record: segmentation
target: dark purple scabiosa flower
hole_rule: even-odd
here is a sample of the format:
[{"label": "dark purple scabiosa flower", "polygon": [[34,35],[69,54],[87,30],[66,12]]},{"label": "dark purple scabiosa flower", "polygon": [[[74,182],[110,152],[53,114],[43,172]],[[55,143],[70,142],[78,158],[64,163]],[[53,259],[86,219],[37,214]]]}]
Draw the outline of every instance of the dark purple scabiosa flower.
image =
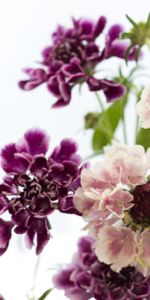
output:
[{"label": "dark purple scabiosa flower", "polygon": [[0,294],[0,300],[4,300],[4,299]]},{"label": "dark purple scabiosa flower", "polygon": [[[109,80],[105,78],[101,79],[97,79],[95,76],[96,68],[99,63],[112,57],[124,58],[128,46],[124,41],[120,41],[119,38],[120,34],[123,30],[122,26],[118,25],[113,25],[107,33],[106,33],[104,45],[99,45],[96,38],[100,37],[104,30],[106,23],[106,18],[102,15],[97,22],[92,22],[91,20],[81,19],[77,20],[73,19],[73,24],[71,28],[66,29],[65,27],[59,26],[56,31],[52,34],[52,45],[43,50],[42,55],[41,67],[36,69],[30,68],[24,70],[30,78],[19,82],[19,85],[22,89],[27,91],[35,88],[43,83],[46,83],[49,92],[51,92],[57,100],[52,107],[60,107],[68,105],[71,99],[71,95],[72,89],[75,85],[87,82],[88,86],[91,91],[97,91],[102,90],[104,93],[108,102],[121,97],[125,91],[125,87],[119,83]],[[130,53],[129,58],[133,59],[132,53]]]},{"label": "dark purple scabiosa flower", "polygon": [[105,264],[100,262],[95,255],[94,248],[94,240],[89,237],[84,237],[79,239],[77,253],[73,257],[72,263],[61,270],[53,277],[53,282],[55,287],[59,289],[63,289],[67,297],[72,300],[85,300],[93,298],[99,300],[139,300],[137,299],[146,300],[150,300],[150,277],[145,278],[142,274],[137,271],[135,267],[127,267],[122,269],[120,273],[117,273],[111,270],[109,266]]},{"label": "dark purple scabiosa flower", "polygon": [[66,139],[62,140],[59,146],[55,148],[49,156],[46,156],[49,145],[49,137],[44,131],[37,129],[25,132],[23,139],[17,143],[10,144],[1,150],[1,165],[6,174],[2,184],[0,184],[0,213],[2,214],[7,211],[11,216],[11,223],[0,219],[0,256],[7,249],[8,243],[11,236],[11,229],[14,228],[15,233],[20,234],[25,234],[27,243],[30,248],[36,242],[36,253],[39,254],[42,250],[50,238],[50,225],[47,216],[57,209],[62,212],[69,213],[78,214],[80,215],[73,205],[72,197],[77,187],[79,187],[80,183],[81,160],[77,152],[77,146],[72,140]]}]

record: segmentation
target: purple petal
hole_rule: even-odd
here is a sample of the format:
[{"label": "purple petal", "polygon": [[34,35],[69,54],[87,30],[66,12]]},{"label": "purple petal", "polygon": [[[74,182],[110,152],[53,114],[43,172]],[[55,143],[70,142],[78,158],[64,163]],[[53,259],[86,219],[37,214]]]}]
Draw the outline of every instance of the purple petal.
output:
[{"label": "purple petal", "polygon": [[103,89],[103,85],[102,80],[99,80],[93,77],[89,77],[87,81],[90,91],[98,91],[102,89]]},{"label": "purple petal", "polygon": [[94,38],[97,38],[103,31],[106,25],[107,20],[106,20],[105,16],[101,16],[97,22],[95,26],[93,34]]},{"label": "purple petal", "polygon": [[7,250],[11,236],[11,232],[13,225],[13,223],[12,222],[8,222],[1,219],[0,220],[0,255],[1,255]]},{"label": "purple petal", "polygon": [[91,283],[92,279],[90,274],[87,273],[89,272],[82,271],[84,272],[80,272],[77,276],[76,281],[77,286],[82,289],[88,290],[91,286]]},{"label": "purple petal", "polygon": [[56,97],[58,97],[56,98],[60,97],[60,93],[58,81],[56,76],[52,76],[52,78],[51,76],[47,83],[47,87],[50,92]]},{"label": "purple petal", "polygon": [[22,145],[23,144],[24,144],[27,152],[33,156],[39,154],[46,154],[47,151],[49,146],[49,137],[47,133],[43,130],[39,129],[34,129],[27,131],[24,135],[24,140],[23,142],[20,146],[18,144],[18,148],[22,147]]},{"label": "purple petal", "polygon": [[69,85],[64,81],[59,81],[59,86],[60,94],[62,98],[66,104],[70,104],[69,103],[71,99],[71,89]]},{"label": "purple petal", "polygon": [[30,217],[30,215],[28,211],[24,209],[24,207],[18,202],[19,203],[15,203],[16,208],[18,204],[18,208],[17,212],[13,212],[12,215],[12,220],[15,225],[16,225],[14,231],[18,234],[22,234],[26,232],[28,224]]},{"label": "purple petal", "polygon": [[49,230],[48,222],[46,218],[43,220],[39,220],[37,235],[37,241],[36,254],[39,255],[43,250],[46,245],[50,239],[51,236]]},{"label": "purple petal", "polygon": [[79,23],[80,25],[81,31],[81,35],[85,36],[83,37],[85,38],[87,36],[91,35],[93,31],[94,23],[92,21],[88,20],[83,20],[81,19]]},{"label": "purple petal", "polygon": [[52,106],[52,108],[61,108],[67,106],[68,104],[66,101],[65,103],[63,98],[61,98],[57,100]]},{"label": "purple petal", "polygon": [[2,149],[1,154],[1,163],[2,167],[5,171],[6,172],[11,173],[15,173],[19,174],[24,173],[27,169],[29,165],[30,162],[28,158],[24,155],[20,153],[18,153],[17,148],[15,144],[9,144],[4,148]]},{"label": "purple petal", "polygon": [[112,43],[111,47],[109,48],[107,56],[111,57],[113,56],[121,58],[125,58],[125,54],[127,50],[128,47],[126,43],[124,42],[118,41],[114,41],[116,42]]},{"label": "purple petal", "polygon": [[124,29],[122,25],[118,24],[114,24],[116,25],[111,26],[107,34],[107,38],[109,39],[109,42],[113,42],[114,40],[119,38],[120,34],[122,33]]},{"label": "purple petal", "polygon": [[23,80],[19,82],[19,87],[24,90],[27,91],[31,90],[35,88],[46,81],[47,80],[47,76],[44,70],[42,69],[26,69],[25,71],[30,77],[30,79],[28,80]]},{"label": "purple petal", "polygon": [[85,252],[87,253],[90,252],[88,253],[92,252],[93,242],[94,242],[93,238],[89,236],[85,236],[85,237],[80,238],[78,242],[78,250],[82,253],[83,251],[83,253]]},{"label": "purple petal", "polygon": [[27,245],[28,247],[32,247],[32,246],[34,242],[34,238],[36,237],[36,254],[39,255],[48,242],[50,238],[50,235],[48,226],[48,222],[46,218],[42,219],[35,218],[31,218],[29,224],[28,223],[29,228],[26,235],[26,239]]},{"label": "purple petal", "polygon": [[70,279],[71,274],[74,269],[75,268],[70,266],[68,269],[62,270],[57,274],[53,276],[52,280],[54,285],[57,289],[67,289],[74,286],[74,284]]},{"label": "purple petal", "polygon": [[124,86],[120,84],[119,83],[116,87],[115,83],[113,86],[109,85],[111,86],[107,86],[107,87],[104,91],[105,97],[106,95],[107,102],[111,102],[112,101],[120,98],[123,97],[126,91],[126,90],[125,86]]},{"label": "purple petal", "polygon": [[31,173],[37,176],[38,177],[42,177],[42,176],[44,172],[44,171],[48,169],[48,163],[45,157],[41,155],[37,155],[34,159],[30,167],[30,169]]},{"label": "purple petal", "polygon": [[8,207],[9,201],[6,196],[2,195],[0,195],[0,214],[2,214],[6,211]]},{"label": "purple petal", "polygon": [[92,57],[93,59],[93,57],[98,59],[99,49],[99,47],[94,43],[92,42],[88,44],[85,49],[86,53],[87,61],[88,64],[90,58],[90,61]]},{"label": "purple petal", "polygon": [[91,295],[90,294],[85,292],[79,288],[78,288],[74,286],[75,287],[66,290],[65,293],[65,294],[69,299],[74,300],[86,300],[91,299]]},{"label": "purple petal", "polygon": [[110,102],[121,97],[125,94],[126,90],[126,88],[122,85],[119,83],[107,80],[99,80],[93,77],[90,77],[88,80],[89,89],[92,91],[96,91],[103,90],[104,93],[106,97],[108,102]]},{"label": "purple petal", "polygon": [[[107,53],[107,57],[111,57],[113,56],[121,58],[125,58],[125,55],[127,50],[129,46],[129,44],[124,41],[121,41],[117,40],[113,42],[109,48],[108,46]],[[135,56],[136,48],[132,48],[129,54],[129,60],[135,60]],[[142,56],[142,51],[139,56],[140,59]]]},{"label": "purple petal", "polygon": [[65,139],[63,140],[62,140],[59,146],[55,148],[51,156],[51,158],[55,160],[56,161],[60,162],[66,160],[71,160],[77,163],[80,163],[80,158],[76,153],[78,148],[76,143],[73,140],[69,139]]},{"label": "purple petal", "polygon": [[[41,196],[37,197],[33,202],[32,205],[32,215],[35,215],[36,219],[38,216],[40,219],[41,215],[42,217],[47,215],[53,212],[54,210],[51,205],[51,201],[50,201],[49,197],[45,196]],[[55,189],[54,191],[49,191],[54,194],[55,194]]]},{"label": "purple petal", "polygon": [[73,82],[82,78],[85,77],[84,71],[82,67],[81,66],[80,60],[76,58],[73,58],[70,62],[70,63],[65,65],[62,69],[63,74],[64,74],[68,77],[68,81],[66,82]]},{"label": "purple petal", "polygon": [[58,204],[58,208],[61,212],[65,213],[78,215],[81,216],[81,214],[75,207],[73,203],[73,198],[72,196],[68,196],[66,197],[65,197],[61,199],[60,200]]}]

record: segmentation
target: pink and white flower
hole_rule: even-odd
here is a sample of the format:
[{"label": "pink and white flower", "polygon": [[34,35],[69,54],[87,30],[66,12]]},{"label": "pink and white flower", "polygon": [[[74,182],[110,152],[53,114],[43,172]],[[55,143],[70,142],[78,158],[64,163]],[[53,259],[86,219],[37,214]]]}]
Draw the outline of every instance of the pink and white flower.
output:
[{"label": "pink and white flower", "polygon": [[141,100],[138,102],[137,107],[137,112],[141,118],[142,122],[142,127],[146,129],[149,128],[150,128],[150,86],[148,87],[146,87],[143,91],[141,96]]},{"label": "pink and white flower", "polygon": [[74,205],[83,216],[88,223],[85,228],[90,230],[90,234],[95,238],[95,250],[98,257],[104,263],[111,265],[111,268],[117,272],[131,264],[137,266],[144,275],[149,274],[150,270],[150,184],[148,175],[150,167],[150,151],[145,152],[143,146],[135,145],[130,147],[125,144],[116,144],[106,149],[103,160],[90,169],[83,170],[81,174],[81,186],[76,192],[74,198]]}]

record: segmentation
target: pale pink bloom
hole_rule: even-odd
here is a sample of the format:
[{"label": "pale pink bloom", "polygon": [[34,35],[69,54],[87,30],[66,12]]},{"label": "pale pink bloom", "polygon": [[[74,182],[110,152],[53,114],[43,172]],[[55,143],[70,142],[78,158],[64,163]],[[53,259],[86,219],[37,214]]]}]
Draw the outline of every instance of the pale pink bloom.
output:
[{"label": "pale pink bloom", "polygon": [[85,196],[84,191],[82,188],[78,188],[74,196],[73,202],[78,211],[82,213],[84,217],[90,214],[94,211],[98,210],[98,207],[99,203],[98,199],[94,197],[95,196],[93,192],[93,197],[93,198]]},{"label": "pale pink bloom", "polygon": [[117,143],[112,146],[108,148],[106,148],[105,153],[105,159],[110,169],[110,164],[113,173],[118,174],[118,179],[121,183],[126,184],[132,185],[141,184],[145,182],[145,176],[147,168],[146,163],[146,157],[144,149],[141,145],[135,145],[131,147],[128,146],[124,144],[118,143]]},{"label": "pale pink bloom", "polygon": [[78,188],[74,196],[73,200],[74,204],[78,211],[82,213],[83,217],[85,217],[87,221],[96,220],[101,220],[106,218],[109,214],[108,210],[106,211],[100,211],[99,208],[100,198],[100,194],[95,190],[94,189],[90,191],[85,191],[81,188]]},{"label": "pale pink bloom", "polygon": [[100,261],[111,265],[111,267],[114,271],[119,272],[122,268],[126,267],[134,262],[136,254],[136,233],[125,227],[115,228],[114,226],[110,225],[104,225],[104,226],[100,228],[96,241],[95,247],[96,254]]},{"label": "pale pink bloom", "polygon": [[106,188],[110,188],[114,186],[116,184],[116,180],[114,183],[113,177],[114,177],[108,168],[108,166],[106,166],[106,164],[105,160],[94,165],[92,169],[83,169],[81,173],[81,186],[82,186],[84,190],[90,189],[92,188],[101,191],[105,190]]},{"label": "pale pink bloom", "polygon": [[109,211],[114,214],[121,218],[123,218],[124,214],[124,210],[127,210],[133,206],[134,204],[132,203],[133,199],[133,195],[132,195],[127,191],[124,190],[120,188],[117,188],[111,191],[109,190],[105,190],[102,195],[102,198],[99,205],[99,209],[102,211]]},{"label": "pale pink bloom", "polygon": [[142,125],[141,126],[146,129],[149,128],[150,128],[150,86],[148,87],[146,87],[143,91],[141,96],[141,100],[138,102],[137,107],[137,112],[141,118],[142,121]]},{"label": "pale pink bloom", "polygon": [[145,229],[142,233],[140,237],[140,239],[138,245],[137,261],[140,265],[142,269],[141,270],[144,276],[147,276],[149,274],[150,268],[150,233],[149,229]]}]

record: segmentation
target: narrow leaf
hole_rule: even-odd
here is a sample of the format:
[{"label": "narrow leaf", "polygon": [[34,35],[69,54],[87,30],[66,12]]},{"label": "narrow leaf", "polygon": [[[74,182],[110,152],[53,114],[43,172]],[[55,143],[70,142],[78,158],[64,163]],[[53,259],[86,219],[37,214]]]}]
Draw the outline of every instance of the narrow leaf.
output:
[{"label": "narrow leaf", "polygon": [[53,289],[52,287],[51,289],[49,289],[43,293],[39,299],[37,300],[45,300],[46,298]]},{"label": "narrow leaf", "polygon": [[130,17],[126,14],[126,16],[129,21],[133,26],[137,26],[136,22]]}]

